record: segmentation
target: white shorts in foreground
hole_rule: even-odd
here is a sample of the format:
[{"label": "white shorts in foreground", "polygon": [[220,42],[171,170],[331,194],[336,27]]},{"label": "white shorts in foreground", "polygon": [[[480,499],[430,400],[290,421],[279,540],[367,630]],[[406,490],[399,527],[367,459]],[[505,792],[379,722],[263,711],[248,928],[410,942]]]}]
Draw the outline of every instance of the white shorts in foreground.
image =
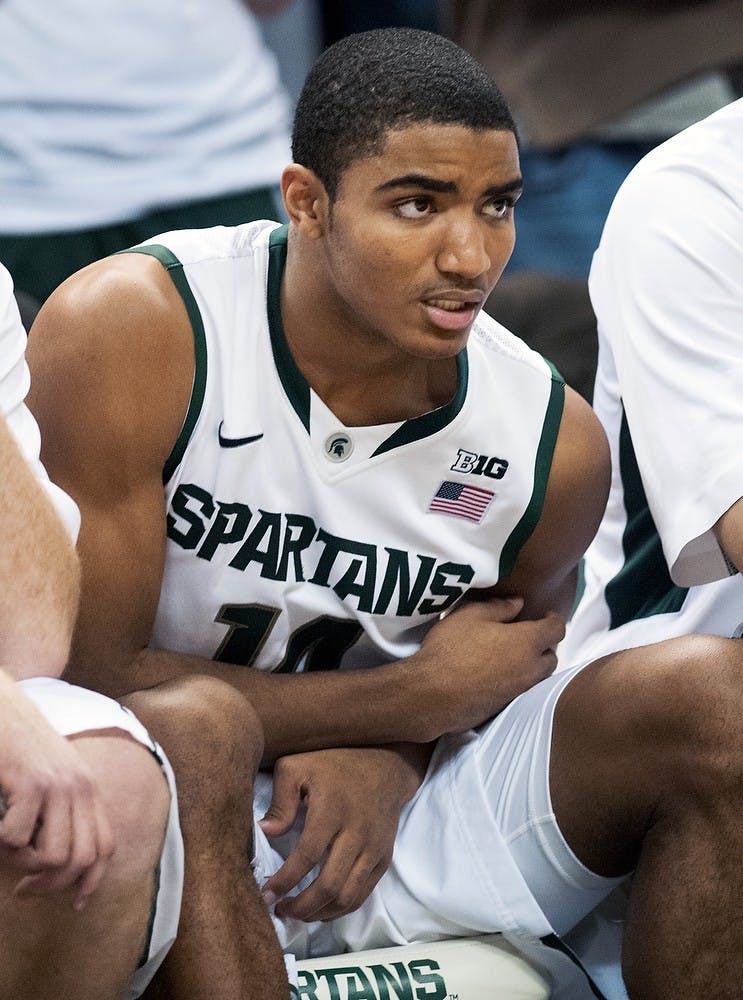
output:
[{"label": "white shorts in foreground", "polygon": [[[283,947],[300,958],[500,933],[551,978],[554,999],[596,997],[580,969],[559,947],[557,935],[564,934],[594,908],[620,880],[603,878],[587,870],[569,848],[557,826],[551,804],[548,778],[553,715],[559,696],[581,667],[555,674],[518,698],[496,718],[476,731],[441,739],[422,787],[402,814],[392,865],[361,909],[329,924],[302,924],[291,920],[275,921]],[[277,869],[296,837],[296,832],[268,843],[260,829],[256,829],[256,875],[259,882]],[[259,774],[256,797],[256,817],[261,816],[270,799],[270,780]]]},{"label": "white shorts in foreground", "polygon": [[125,731],[150,750],[159,762],[167,779],[170,791],[170,810],[160,865],[157,896],[153,901],[153,918],[145,961],[133,974],[126,1000],[134,1000],[143,993],[175,939],[179,919],[183,877],[183,848],[177,810],[177,801],[174,774],[162,750],[150,737],[146,730],[133,714],[115,701],[95,692],[51,678],[35,678],[19,682],[20,686],[55,729],[64,737],[89,731],[115,728]]}]

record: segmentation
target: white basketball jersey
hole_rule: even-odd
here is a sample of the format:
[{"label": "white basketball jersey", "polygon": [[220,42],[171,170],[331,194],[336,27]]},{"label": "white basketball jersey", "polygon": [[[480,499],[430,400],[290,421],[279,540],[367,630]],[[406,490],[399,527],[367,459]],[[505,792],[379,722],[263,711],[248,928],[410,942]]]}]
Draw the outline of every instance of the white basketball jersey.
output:
[{"label": "white basketball jersey", "polygon": [[563,382],[546,362],[486,315],[479,316],[466,350],[458,356],[458,389],[449,404],[415,418],[383,426],[345,426],[312,390],[292,358],[283,331],[278,297],[286,254],[287,228],[261,222],[238,227],[169,233],[135,250],[156,256],[168,270],[189,312],[195,340],[196,368],[191,402],[184,426],[164,472],[167,507],[167,551],[163,586],[152,639],[153,646],[281,672],[375,665],[413,654],[428,626],[466,590],[492,586],[507,575],[540,515],[563,405]]},{"label": "white basketball jersey", "polygon": [[590,272],[590,292],[598,319],[599,357],[594,407],[607,433],[612,453],[612,485],[605,515],[586,557],[586,588],[560,649],[561,666],[691,632],[740,637],[743,633],[743,578],[727,560],[711,528],[743,493],[743,461],[739,444],[743,405],[743,353],[740,348],[743,306],[743,100],[739,100],[657,147],[628,175],[615,200]]}]

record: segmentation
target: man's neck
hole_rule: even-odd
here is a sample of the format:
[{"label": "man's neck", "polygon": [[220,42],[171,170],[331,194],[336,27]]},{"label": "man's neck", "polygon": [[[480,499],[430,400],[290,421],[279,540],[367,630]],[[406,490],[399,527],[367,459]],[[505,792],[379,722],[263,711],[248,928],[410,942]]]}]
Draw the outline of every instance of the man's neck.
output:
[{"label": "man's neck", "polygon": [[284,334],[295,362],[307,382],[333,413],[347,426],[369,426],[408,420],[443,406],[454,397],[457,387],[457,358],[432,359],[415,357],[398,349],[392,344],[361,330],[315,279],[311,262],[298,261],[296,257],[287,266],[283,275],[280,302]]}]

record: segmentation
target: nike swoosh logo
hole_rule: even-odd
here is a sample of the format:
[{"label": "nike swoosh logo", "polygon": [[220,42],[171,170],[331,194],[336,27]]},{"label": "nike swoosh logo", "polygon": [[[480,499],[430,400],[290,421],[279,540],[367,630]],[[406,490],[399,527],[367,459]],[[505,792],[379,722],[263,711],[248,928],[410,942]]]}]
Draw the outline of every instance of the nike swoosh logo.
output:
[{"label": "nike swoosh logo", "polygon": [[246,437],[236,438],[228,438],[223,436],[222,431],[223,421],[219,424],[218,435],[219,445],[225,448],[233,448],[252,443],[261,439],[265,435],[262,433]]}]

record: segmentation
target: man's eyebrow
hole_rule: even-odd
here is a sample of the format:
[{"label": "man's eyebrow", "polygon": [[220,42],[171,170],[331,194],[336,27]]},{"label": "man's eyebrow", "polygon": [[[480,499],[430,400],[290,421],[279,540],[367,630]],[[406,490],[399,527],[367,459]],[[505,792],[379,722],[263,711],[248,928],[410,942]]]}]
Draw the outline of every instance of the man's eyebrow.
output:
[{"label": "man's eyebrow", "polygon": [[439,193],[455,193],[458,185],[452,181],[444,181],[425,175],[412,173],[390,179],[378,186],[375,190],[382,191],[397,188],[409,188],[413,187]]},{"label": "man's eyebrow", "polygon": [[485,197],[491,198],[522,191],[523,185],[523,178],[520,176],[517,177],[503,184],[490,187],[484,193]]},{"label": "man's eyebrow", "polygon": [[[436,193],[457,193],[458,189],[457,182],[440,180],[427,175],[412,173],[393,178],[379,185],[375,190],[379,192],[399,188],[415,188]],[[518,176],[500,185],[491,186],[484,193],[486,197],[490,198],[521,190],[523,183],[521,176]]]}]

